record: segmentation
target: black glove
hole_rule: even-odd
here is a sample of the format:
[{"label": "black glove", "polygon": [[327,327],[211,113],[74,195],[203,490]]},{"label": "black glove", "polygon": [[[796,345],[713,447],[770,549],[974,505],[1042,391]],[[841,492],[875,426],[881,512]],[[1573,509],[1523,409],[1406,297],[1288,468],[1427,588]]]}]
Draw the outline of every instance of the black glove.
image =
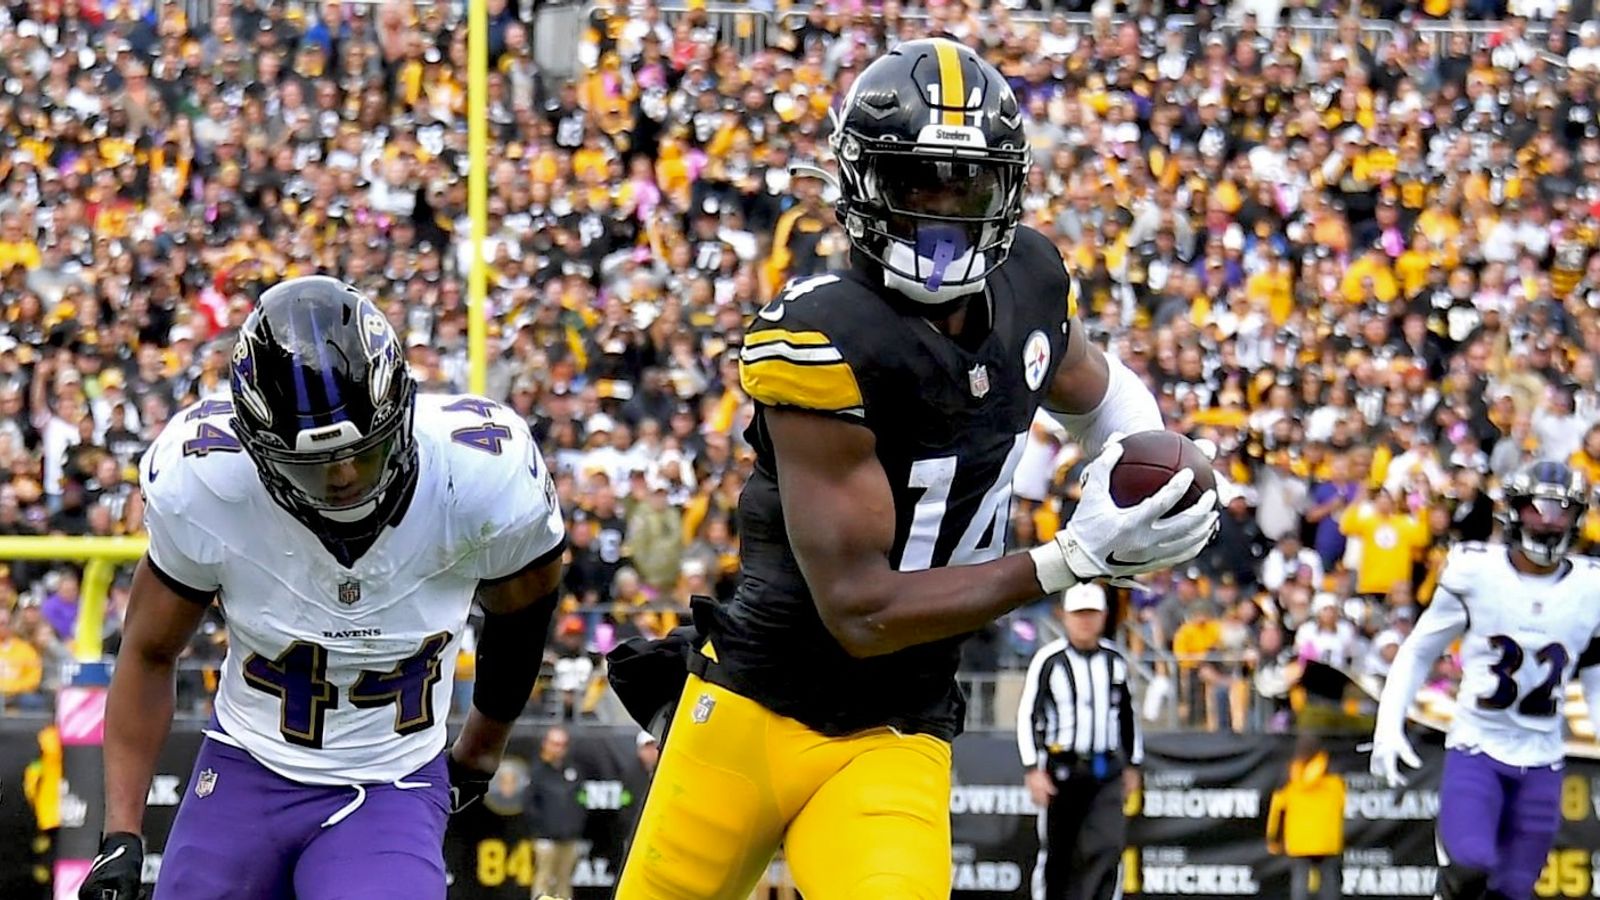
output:
[{"label": "black glove", "polygon": [[451,795],[450,812],[454,814],[462,811],[483,797],[487,792],[494,773],[479,771],[458,762],[452,754],[447,754],[447,761]]},{"label": "black glove", "polygon": [[79,900],[138,900],[142,888],[141,879],[143,849],[141,837],[124,831],[103,836],[98,854],[78,893]]}]

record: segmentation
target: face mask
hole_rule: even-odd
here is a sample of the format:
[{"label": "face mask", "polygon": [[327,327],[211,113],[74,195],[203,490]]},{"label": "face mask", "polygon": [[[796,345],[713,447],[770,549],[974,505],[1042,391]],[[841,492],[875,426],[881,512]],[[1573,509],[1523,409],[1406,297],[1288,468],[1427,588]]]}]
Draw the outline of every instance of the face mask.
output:
[{"label": "face mask", "polygon": [[318,514],[331,521],[347,524],[359,522],[370,516],[376,509],[382,495],[358,506],[347,509],[333,510],[318,510]]},{"label": "face mask", "polygon": [[[916,247],[901,241],[889,241],[885,272],[885,284],[916,302],[932,305],[939,305],[982,290],[985,284],[984,278],[957,285],[945,284],[944,280],[951,276],[960,277],[969,272],[983,272],[987,267],[984,254],[969,246],[958,254],[954,253],[956,242],[938,239],[936,234],[931,241],[925,236],[938,229],[923,228],[924,237]],[[916,273],[916,280],[898,273]]]}]

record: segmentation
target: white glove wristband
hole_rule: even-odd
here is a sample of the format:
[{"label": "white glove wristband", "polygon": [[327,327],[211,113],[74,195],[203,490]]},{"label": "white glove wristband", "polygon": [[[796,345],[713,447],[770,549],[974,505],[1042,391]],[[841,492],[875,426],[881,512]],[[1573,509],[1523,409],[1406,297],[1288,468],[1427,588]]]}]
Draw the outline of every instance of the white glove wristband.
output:
[{"label": "white glove wristband", "polygon": [[1035,566],[1037,579],[1045,594],[1059,593],[1079,583],[1081,579],[1073,572],[1067,562],[1065,546],[1058,541],[1051,541],[1031,549],[1028,553]]}]

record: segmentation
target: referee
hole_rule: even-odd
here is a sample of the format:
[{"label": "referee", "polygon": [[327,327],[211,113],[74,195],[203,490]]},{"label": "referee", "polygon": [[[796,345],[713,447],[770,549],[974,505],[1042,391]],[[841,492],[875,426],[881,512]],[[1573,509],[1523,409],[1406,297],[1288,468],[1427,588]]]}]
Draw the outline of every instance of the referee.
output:
[{"label": "referee", "polygon": [[1062,600],[1067,638],[1042,646],[1030,663],[1017,717],[1018,746],[1030,794],[1040,809],[1041,848],[1032,881],[1033,900],[1110,900],[1121,897],[1120,862],[1125,843],[1124,794],[1136,790],[1143,750],[1128,682],[1126,658],[1103,636],[1106,617],[1106,596],[1103,587],[1084,583],[1066,591]]}]

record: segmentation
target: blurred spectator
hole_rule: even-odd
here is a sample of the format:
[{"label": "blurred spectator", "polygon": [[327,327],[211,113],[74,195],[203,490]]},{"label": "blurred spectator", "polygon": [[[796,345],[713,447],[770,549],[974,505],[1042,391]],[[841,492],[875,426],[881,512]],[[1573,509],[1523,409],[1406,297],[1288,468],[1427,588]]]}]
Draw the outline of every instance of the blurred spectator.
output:
[{"label": "blurred spectator", "polygon": [[1343,560],[1346,550],[1346,536],[1339,525],[1347,506],[1360,496],[1360,487],[1356,479],[1351,476],[1349,457],[1341,453],[1329,460],[1327,476],[1311,490],[1310,503],[1305,515],[1306,524],[1314,527],[1314,546],[1324,571],[1333,570]]},{"label": "blurred spectator", "polygon": [[1254,688],[1264,702],[1262,713],[1263,724],[1271,731],[1281,731],[1286,727],[1291,707],[1291,690],[1298,681],[1301,666],[1294,648],[1285,640],[1283,627],[1276,622],[1269,621],[1263,624],[1258,637],[1259,644],[1254,657]]},{"label": "blurred spectator", "polygon": [[534,840],[535,896],[546,894],[571,896],[573,874],[578,860],[579,841],[582,837],[587,817],[587,810],[581,800],[582,783],[567,758],[571,738],[564,727],[554,726],[544,733],[538,758],[531,765],[527,811]]},{"label": "blurred spectator", "polygon": [[1217,601],[1224,611],[1219,624],[1218,639],[1211,652],[1215,660],[1210,679],[1210,710],[1207,723],[1209,729],[1244,730],[1249,720],[1250,685],[1245,676],[1245,665],[1255,653],[1256,639],[1252,626],[1257,610],[1252,600],[1239,597],[1235,586],[1225,582],[1219,588]]},{"label": "blurred spectator", "polygon": [[43,585],[46,592],[41,605],[41,611],[45,619],[61,639],[68,639],[74,634],[78,612],[79,582],[76,574],[66,570],[58,570],[45,578]]},{"label": "blurred spectator", "polygon": [[1222,514],[1219,534],[1209,553],[1211,575],[1230,578],[1248,591],[1253,591],[1259,581],[1259,568],[1271,545],[1257,521],[1248,496],[1242,494],[1232,498]]},{"label": "blurred spectator", "polygon": [[25,635],[18,634],[14,629],[10,610],[0,610],[0,701],[5,707],[28,710],[42,708],[46,701],[40,690],[43,674],[43,666],[40,652]]},{"label": "blurred spectator", "polygon": [[1338,900],[1342,895],[1341,863],[1344,840],[1346,785],[1341,776],[1331,771],[1329,755],[1314,735],[1304,733],[1298,739],[1285,784],[1272,793],[1267,820],[1267,842],[1269,853],[1290,857],[1291,900],[1307,900],[1314,895],[1320,900]]},{"label": "blurred spectator", "polygon": [[568,615],[560,620],[546,655],[553,661],[553,673],[549,687],[559,705],[559,717],[565,720],[573,720],[589,708],[589,693],[600,673],[598,655],[586,646],[586,630],[583,620],[575,615]]},{"label": "blurred spectator", "polygon": [[1389,613],[1386,627],[1373,637],[1363,668],[1366,673],[1382,677],[1387,677],[1392,662],[1405,638],[1409,635],[1415,622],[1416,612],[1414,607],[1408,605],[1395,607]]},{"label": "blurred spectator", "polygon": [[1298,657],[1303,661],[1314,661],[1344,671],[1350,671],[1356,659],[1359,634],[1355,626],[1343,617],[1338,598],[1331,593],[1317,594],[1312,604],[1312,620],[1300,626],[1295,635],[1295,645]]},{"label": "blurred spectator", "polygon": [[1323,581],[1323,563],[1316,551],[1301,545],[1298,532],[1284,535],[1263,560],[1261,568],[1261,587],[1269,591],[1277,591],[1285,582],[1295,581],[1319,587]]},{"label": "blurred spectator", "polygon": [[1362,499],[1348,507],[1339,520],[1341,532],[1354,541],[1357,557],[1355,590],[1358,594],[1382,597],[1399,579],[1411,577],[1412,560],[1428,540],[1427,524],[1418,513],[1401,511],[1396,497],[1387,490],[1381,490],[1369,499]]},{"label": "blurred spectator", "polygon": [[1209,660],[1220,641],[1222,629],[1212,605],[1209,601],[1197,601],[1185,610],[1185,619],[1173,636],[1172,647],[1179,664],[1179,717],[1187,725],[1215,725],[1217,713],[1213,706],[1213,688],[1221,679],[1221,674],[1216,664]]},{"label": "blurred spectator", "polygon": [[[682,532],[682,512],[670,506],[668,494],[669,485],[664,481],[659,480],[646,488],[641,484],[643,497],[636,498],[626,526],[629,537],[630,557],[644,583],[658,591],[669,591],[677,581],[684,544]],[[642,483],[646,478],[641,472],[634,477]]]},{"label": "blurred spectator", "polygon": [[635,737],[635,760],[624,764],[621,780],[631,800],[624,805],[619,815],[618,832],[626,836],[630,843],[634,827],[642,810],[650,783],[656,770],[660,754],[660,747],[656,737],[647,731],[640,731]]}]

